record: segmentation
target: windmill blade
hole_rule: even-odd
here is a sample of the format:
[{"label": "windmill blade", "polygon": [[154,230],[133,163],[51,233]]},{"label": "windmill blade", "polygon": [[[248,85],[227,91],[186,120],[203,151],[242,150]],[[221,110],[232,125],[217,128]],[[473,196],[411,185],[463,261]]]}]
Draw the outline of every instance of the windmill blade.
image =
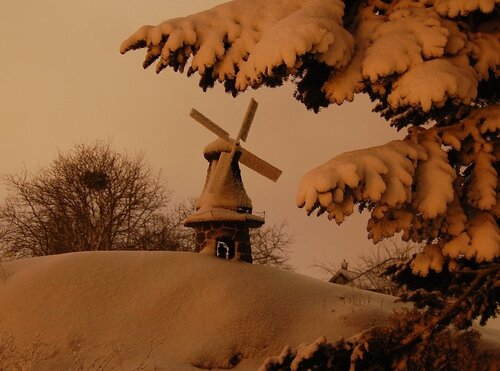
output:
[{"label": "windmill blade", "polygon": [[273,181],[276,182],[282,173],[282,171],[267,162],[249,151],[244,149],[240,147],[241,156],[239,161],[251,169]]},{"label": "windmill blade", "polygon": [[257,109],[258,105],[258,103],[252,98],[248,107],[247,110],[246,114],[238,135],[237,140],[242,139],[240,140],[246,141],[247,137]]},{"label": "windmill blade", "polygon": [[210,183],[209,191],[213,193],[218,193],[222,188],[224,184],[229,171],[231,171],[231,165],[234,155],[233,151],[231,152],[221,152],[216,168],[212,175],[212,179]]},{"label": "windmill blade", "polygon": [[190,116],[197,121],[206,128],[215,134],[219,137],[223,139],[229,139],[229,133],[227,132],[208,118],[201,113],[195,109],[193,108],[190,113]]}]

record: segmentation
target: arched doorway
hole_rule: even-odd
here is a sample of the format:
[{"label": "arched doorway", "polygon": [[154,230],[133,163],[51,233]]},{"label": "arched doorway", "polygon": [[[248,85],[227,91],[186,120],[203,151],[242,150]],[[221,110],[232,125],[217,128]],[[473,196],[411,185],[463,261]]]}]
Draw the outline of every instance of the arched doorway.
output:
[{"label": "arched doorway", "polygon": [[228,260],[234,258],[235,253],[235,249],[234,242],[232,239],[221,237],[223,238],[218,238],[216,241],[216,256],[220,258]]}]

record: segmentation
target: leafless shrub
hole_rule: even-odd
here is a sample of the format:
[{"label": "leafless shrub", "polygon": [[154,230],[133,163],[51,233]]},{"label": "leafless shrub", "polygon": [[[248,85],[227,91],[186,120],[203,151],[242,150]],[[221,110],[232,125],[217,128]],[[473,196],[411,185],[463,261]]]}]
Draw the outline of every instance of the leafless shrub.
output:
[{"label": "leafless shrub", "polygon": [[145,224],[141,234],[137,239],[137,249],[144,250],[181,251],[195,251],[194,237],[194,233],[193,229],[185,227],[183,224],[184,219],[194,210],[194,200],[190,199],[185,201],[170,205],[161,213],[154,214],[147,226]]},{"label": "leafless shrub", "polygon": [[291,265],[288,263],[289,259],[288,253],[293,240],[286,230],[287,225],[285,221],[278,224],[273,224],[260,228],[251,230],[250,235],[253,257],[253,262],[257,264],[262,264],[289,270],[292,269]]}]

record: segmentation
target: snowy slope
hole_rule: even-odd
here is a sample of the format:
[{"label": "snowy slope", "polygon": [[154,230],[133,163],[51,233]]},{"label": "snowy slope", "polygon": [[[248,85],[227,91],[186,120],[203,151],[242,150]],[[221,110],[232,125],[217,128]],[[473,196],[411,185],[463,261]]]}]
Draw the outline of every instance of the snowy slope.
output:
[{"label": "snowy slope", "polygon": [[[213,257],[187,253],[157,252],[88,252],[38,258],[5,263],[0,271],[0,339],[16,348],[17,352],[33,360],[28,366],[37,369],[88,369],[103,366],[129,370],[135,367],[149,369],[154,365],[167,370],[193,370],[203,368],[228,368],[237,363],[236,370],[255,370],[266,356],[278,354],[286,344],[295,346],[303,342],[309,342],[324,334],[331,341],[352,335],[381,321],[395,306],[393,298],[323,282],[297,274],[261,266],[223,261]],[[10,359],[4,350],[3,363]]]}]

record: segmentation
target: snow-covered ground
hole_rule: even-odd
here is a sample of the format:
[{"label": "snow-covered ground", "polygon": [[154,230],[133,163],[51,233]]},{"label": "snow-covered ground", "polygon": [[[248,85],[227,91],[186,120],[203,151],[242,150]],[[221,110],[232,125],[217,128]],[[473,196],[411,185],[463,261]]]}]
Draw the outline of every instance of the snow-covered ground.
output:
[{"label": "snow-covered ground", "polygon": [[115,368],[119,370],[144,369],[185,370],[229,368],[236,364],[235,370],[256,370],[266,356],[279,354],[285,345],[296,346],[303,342],[310,342],[323,335],[333,341],[342,336],[347,337],[381,322],[396,306],[392,297],[323,282],[305,276],[268,267],[220,260],[214,257],[197,254],[173,252],[86,252],[22,260],[3,264],[0,269],[0,361],[7,363],[18,357],[17,363],[38,370]]}]

